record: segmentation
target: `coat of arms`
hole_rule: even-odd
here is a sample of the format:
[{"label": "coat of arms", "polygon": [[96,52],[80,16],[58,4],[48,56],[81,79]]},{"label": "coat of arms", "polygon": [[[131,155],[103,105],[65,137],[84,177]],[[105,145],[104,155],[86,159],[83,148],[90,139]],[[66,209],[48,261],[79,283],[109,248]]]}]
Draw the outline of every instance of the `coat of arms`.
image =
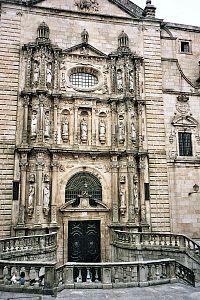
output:
[{"label": "coat of arms", "polygon": [[98,11],[99,7],[99,4],[97,0],[75,0],[75,4],[78,8],[78,9],[86,11],[92,11],[90,10],[97,11]]}]

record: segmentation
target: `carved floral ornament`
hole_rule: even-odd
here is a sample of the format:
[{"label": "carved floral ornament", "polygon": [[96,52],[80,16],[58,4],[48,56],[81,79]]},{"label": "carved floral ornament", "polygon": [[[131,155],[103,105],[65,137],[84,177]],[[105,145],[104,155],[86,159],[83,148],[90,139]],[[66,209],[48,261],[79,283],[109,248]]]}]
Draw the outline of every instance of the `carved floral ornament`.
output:
[{"label": "carved floral ornament", "polygon": [[76,5],[78,9],[84,11],[98,11],[99,9],[99,4],[97,0],[75,0],[75,7]]}]

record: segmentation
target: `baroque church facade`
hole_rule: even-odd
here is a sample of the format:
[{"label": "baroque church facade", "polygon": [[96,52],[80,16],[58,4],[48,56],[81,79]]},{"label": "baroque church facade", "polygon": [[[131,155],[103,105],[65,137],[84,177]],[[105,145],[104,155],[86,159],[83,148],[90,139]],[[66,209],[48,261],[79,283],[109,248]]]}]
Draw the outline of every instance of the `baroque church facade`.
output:
[{"label": "baroque church facade", "polygon": [[168,23],[156,17],[156,9],[149,0],[146,4],[146,8],[142,9],[130,1],[118,0],[41,0],[23,1],[13,0],[5,1],[1,0],[0,51],[1,55],[0,136],[1,165],[0,208],[0,237],[33,235],[57,232],[58,242],[58,259],[64,261],[110,261],[112,257],[110,246],[112,229],[127,230],[133,232],[169,232],[185,234],[193,238],[199,239],[200,221],[198,195],[200,172],[200,158],[199,113],[200,109],[199,78],[199,50],[200,28],[192,26]]}]

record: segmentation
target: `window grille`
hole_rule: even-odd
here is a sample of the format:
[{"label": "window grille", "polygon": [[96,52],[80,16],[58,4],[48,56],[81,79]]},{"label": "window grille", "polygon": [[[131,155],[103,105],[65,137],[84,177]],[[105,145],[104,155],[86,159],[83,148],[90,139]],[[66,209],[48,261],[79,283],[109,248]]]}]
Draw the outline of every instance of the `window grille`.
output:
[{"label": "window grille", "polygon": [[181,52],[188,53],[190,52],[190,43],[187,41],[181,41]]},{"label": "window grille", "polygon": [[190,133],[180,132],[178,133],[179,143],[179,155],[182,156],[190,156],[194,155],[192,153],[192,134]]},{"label": "window grille", "polygon": [[71,74],[69,79],[71,84],[74,86],[81,88],[89,88],[94,86],[98,84],[98,78],[94,75],[89,73],[79,72],[77,73]]},{"label": "window grille", "polygon": [[77,200],[83,197],[89,198],[93,200],[102,200],[102,189],[101,184],[98,179],[93,175],[89,173],[85,172],[83,172],[75,175],[70,179],[66,186],[65,193],[65,201],[67,202],[73,200]]}]

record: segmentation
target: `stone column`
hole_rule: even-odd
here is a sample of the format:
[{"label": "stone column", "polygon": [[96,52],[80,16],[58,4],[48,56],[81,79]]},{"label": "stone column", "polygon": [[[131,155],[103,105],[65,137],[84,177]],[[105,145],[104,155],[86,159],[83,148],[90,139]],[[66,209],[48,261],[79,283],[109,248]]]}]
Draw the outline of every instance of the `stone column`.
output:
[{"label": "stone column", "polygon": [[78,136],[78,121],[79,123],[78,116],[78,107],[75,106],[74,109],[74,145],[78,145],[78,139],[79,141]]},{"label": "stone column", "polygon": [[[96,119],[96,114],[95,113],[96,107],[93,107],[92,110],[92,117],[91,115],[92,119],[92,123],[91,121],[92,127],[92,145],[93,147],[96,146],[96,142],[98,131],[96,133],[96,121],[97,119],[98,121],[98,118]],[[98,122],[97,120],[97,124]]]},{"label": "stone column", "polygon": [[139,158],[139,171],[140,175],[139,179],[140,191],[140,202],[141,216],[140,214],[141,219],[141,223],[146,224],[146,214],[145,197],[144,181],[145,171],[145,156],[147,155],[143,155],[141,154]]},{"label": "stone column", "polygon": [[23,144],[27,144],[28,130],[28,111],[29,101],[30,99],[28,95],[26,95],[25,97],[24,95],[23,102],[24,111],[23,120],[23,127],[22,140]]},{"label": "stone column", "polygon": [[42,46],[41,49],[41,61],[40,76],[40,89],[42,90],[46,90],[46,46]]},{"label": "stone column", "polygon": [[21,175],[20,186],[20,196],[19,211],[18,226],[24,226],[25,224],[25,214],[26,196],[26,186],[27,168],[28,163],[27,160],[27,154],[25,153],[21,155],[20,166]]},{"label": "stone column", "polygon": [[138,105],[138,109],[139,125],[139,151],[142,152],[145,150],[143,149],[147,149],[146,136],[146,124],[145,107],[145,103],[143,102],[139,102]]},{"label": "stone column", "polygon": [[39,125],[38,136],[38,142],[43,142],[44,140],[43,128],[44,126],[44,97],[41,93],[41,95],[39,95],[39,120],[38,127]]},{"label": "stone column", "polygon": [[58,142],[58,114],[59,100],[56,96],[54,99],[54,124],[53,128],[54,132],[54,143],[57,144]]},{"label": "stone column", "polygon": [[128,213],[128,222],[130,223],[134,223],[135,221],[135,209],[134,192],[134,182],[135,164],[135,160],[133,156],[134,155],[129,155],[128,158],[128,209],[127,207]]},{"label": "stone column", "polygon": [[117,112],[116,103],[114,102],[112,102],[111,107],[111,135],[112,135],[111,139],[112,149],[115,150],[116,146],[116,118]]},{"label": "stone column", "polygon": [[58,175],[59,165],[58,160],[56,155],[54,153],[52,161],[52,183],[51,200],[51,226],[53,226],[57,225],[57,212],[56,199],[57,195],[58,179]]},{"label": "stone column", "polygon": [[59,58],[59,51],[61,50],[57,49],[54,52],[54,91],[58,91],[59,89],[59,60],[58,62]]},{"label": "stone column", "polygon": [[26,90],[30,90],[31,88],[31,68],[32,68],[31,64],[32,52],[33,50],[30,48],[28,48],[26,49],[27,53],[27,59],[26,68],[25,83],[25,88]]},{"label": "stone column", "polygon": [[43,177],[44,159],[44,153],[37,153],[36,172],[36,201],[35,220],[35,226],[40,226],[42,221],[42,211],[43,193]]},{"label": "stone column", "polygon": [[136,98],[138,101],[141,97],[140,90],[140,85],[141,69],[141,58],[137,58],[135,61],[135,65],[136,79]]},{"label": "stone column", "polygon": [[113,220],[112,218],[113,223],[119,223],[119,195],[118,178],[118,160],[117,155],[113,155],[111,159],[112,161],[112,169],[111,173],[112,179],[111,187],[112,195],[113,216]]}]

